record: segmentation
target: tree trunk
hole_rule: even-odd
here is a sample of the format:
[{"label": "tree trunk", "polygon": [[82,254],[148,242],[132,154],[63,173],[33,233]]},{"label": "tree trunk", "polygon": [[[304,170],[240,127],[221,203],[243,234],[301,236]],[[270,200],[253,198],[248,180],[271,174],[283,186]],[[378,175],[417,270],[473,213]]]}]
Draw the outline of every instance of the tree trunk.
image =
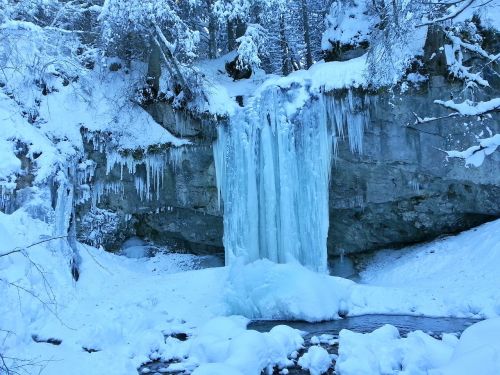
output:
[{"label": "tree trunk", "polygon": [[217,56],[217,21],[215,17],[212,12],[211,5],[212,7],[212,0],[207,0],[207,9],[209,13],[208,33],[209,33],[208,56],[211,59],[215,59]]},{"label": "tree trunk", "polygon": [[157,43],[153,41],[151,44],[151,51],[149,57],[148,64],[148,68],[146,82],[150,87],[155,97],[158,93],[160,88],[161,64],[161,53],[160,48]]},{"label": "tree trunk", "polygon": [[288,44],[286,39],[285,28],[285,22],[284,15],[280,14],[279,18],[280,32],[280,43],[282,59],[282,73],[284,76],[288,75],[291,71],[290,64],[290,60]]},{"label": "tree trunk", "polygon": [[230,20],[228,20],[227,23],[227,44],[228,52],[235,50],[236,46],[234,28],[234,21]]},{"label": "tree trunk", "polygon": [[241,37],[245,34],[246,30],[246,23],[243,21],[239,19],[237,19],[236,24],[236,39],[240,38]]},{"label": "tree trunk", "polygon": [[311,40],[310,30],[309,17],[309,11],[308,7],[307,0],[301,0],[301,8],[303,25],[304,35],[304,39],[306,50],[306,67],[309,68],[313,63],[312,51]]}]

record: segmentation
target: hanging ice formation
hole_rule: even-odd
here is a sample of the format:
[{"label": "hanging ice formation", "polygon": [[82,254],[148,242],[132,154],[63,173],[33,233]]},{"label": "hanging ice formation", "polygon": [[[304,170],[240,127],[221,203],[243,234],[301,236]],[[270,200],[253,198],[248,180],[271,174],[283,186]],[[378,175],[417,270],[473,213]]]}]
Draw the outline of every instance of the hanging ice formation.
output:
[{"label": "hanging ice formation", "polygon": [[337,140],[347,135],[351,151],[361,153],[363,132],[368,119],[363,107],[364,98],[355,97],[350,91],[344,98],[322,95],[311,100],[300,110],[295,109],[290,93],[285,93],[276,87],[267,90],[253,100],[246,108],[230,119],[229,124],[218,126],[218,138],[214,146],[214,150],[219,198],[224,204],[224,243],[226,254],[226,264],[230,264],[237,258],[242,258],[247,263],[264,257],[279,263],[298,261],[312,270],[327,272],[327,252],[326,245],[329,223],[329,182],[332,158],[336,155]]},{"label": "hanging ice formation", "polygon": [[76,240],[75,203],[75,178],[77,174],[77,168],[76,163],[72,160],[67,160],[68,166],[58,171],[53,179],[57,187],[56,198],[54,230],[53,234],[54,238],[58,240],[61,252],[66,256],[69,261],[72,275],[75,281],[78,281],[79,275],[79,268],[81,260]]},{"label": "hanging ice formation", "polygon": [[[175,170],[182,162],[190,149],[188,145],[176,146],[172,145],[163,151],[157,152],[142,152],[142,156],[137,157],[132,154],[137,150],[128,150],[128,153],[115,149],[110,143],[109,134],[96,132],[89,132],[85,134],[85,139],[93,145],[94,150],[106,154],[106,175],[110,175],[114,168],[119,168],[120,177],[119,181],[102,182],[92,183],[92,187],[88,192],[84,192],[83,200],[90,198],[92,199],[92,207],[96,207],[96,204],[100,203],[102,196],[113,194],[124,194],[124,186],[123,182],[125,169],[133,177],[136,191],[141,201],[159,200],[166,172],[168,166]],[[86,165],[81,167],[81,184],[86,184],[91,182],[94,178],[94,173],[95,165]],[[184,130],[187,126],[187,117],[176,114],[176,129]]]}]

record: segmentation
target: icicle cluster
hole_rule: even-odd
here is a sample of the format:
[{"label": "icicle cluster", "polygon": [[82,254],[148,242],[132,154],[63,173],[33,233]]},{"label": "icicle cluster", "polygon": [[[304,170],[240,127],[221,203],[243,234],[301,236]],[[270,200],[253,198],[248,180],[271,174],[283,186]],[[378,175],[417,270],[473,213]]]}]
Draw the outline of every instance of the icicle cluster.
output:
[{"label": "icicle cluster", "polygon": [[[138,157],[129,153],[125,154],[125,151],[135,151],[133,150],[122,150],[114,144],[113,138],[111,132],[90,131],[86,130],[82,133],[86,141],[92,144],[93,150],[106,154],[106,174],[109,175],[116,166],[120,169],[120,181],[123,180],[125,170],[134,177],[134,181],[137,193],[141,200],[149,201],[155,198],[159,200],[161,192],[160,190],[163,185],[165,172],[168,164],[175,170],[181,163],[186,154],[190,148],[184,145],[178,146],[171,146],[163,152],[148,152],[145,150],[138,150],[142,156]],[[120,182],[91,184],[93,176],[93,169],[91,173],[80,173],[83,180],[79,183],[84,184],[90,183],[94,188],[88,187],[88,194],[83,186],[81,201],[92,198],[93,205],[100,202],[102,196],[112,193],[117,194],[123,193],[123,184]],[[175,112],[175,128],[178,133],[184,134],[187,130],[191,120],[187,114],[180,112]],[[145,173],[142,173],[144,167]]]},{"label": "icicle cluster", "polygon": [[[154,198],[159,199],[164,180],[165,170],[169,163],[175,170],[181,162],[187,148],[183,145],[182,147],[169,148],[168,152],[162,153],[154,153],[146,154],[141,158],[136,158],[131,155],[123,155],[117,152],[107,152],[107,158],[106,173],[109,174],[117,165],[120,169],[120,180],[123,180],[123,173],[126,168],[128,173],[134,176],[134,180],[137,193],[141,200],[151,200]],[[92,198],[99,201],[101,195],[111,193],[123,193],[123,183],[106,184],[98,187],[97,184]],[[145,169],[145,175],[144,177],[137,173],[137,167],[142,164]]]},{"label": "icicle cluster", "polygon": [[224,201],[224,244],[226,252],[226,264],[231,264],[237,258],[242,258],[247,263],[264,257],[280,263],[297,261],[315,271],[327,272],[327,258],[326,243],[329,224],[328,193],[332,158],[339,138],[348,137],[351,151],[361,153],[364,128],[368,120],[366,112],[362,111],[362,101],[350,93],[342,99],[324,95],[310,101],[308,105],[293,115],[287,114],[287,96],[279,88],[270,88],[254,99],[245,110],[240,112],[231,119],[229,125],[218,127],[218,138],[214,146],[214,154],[219,195],[219,202]]},{"label": "icicle cluster", "polygon": [[98,182],[93,185],[92,194],[91,199],[92,197],[92,207],[96,207],[101,201],[101,197],[110,194],[110,193],[123,195],[124,191],[124,186],[122,182],[116,182],[104,183]]}]

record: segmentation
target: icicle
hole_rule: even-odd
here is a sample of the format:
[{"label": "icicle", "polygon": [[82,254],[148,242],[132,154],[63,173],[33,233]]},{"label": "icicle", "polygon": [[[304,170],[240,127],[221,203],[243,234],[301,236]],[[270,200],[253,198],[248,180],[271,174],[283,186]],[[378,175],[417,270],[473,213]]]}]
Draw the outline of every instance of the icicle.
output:
[{"label": "icicle", "polygon": [[410,182],[409,180],[409,185],[412,190],[418,193],[420,192],[420,185],[418,181],[416,180],[411,180]]},{"label": "icicle", "polygon": [[122,182],[116,182],[104,183],[98,182],[93,185],[91,196],[92,200],[91,199],[92,207],[96,207],[101,201],[101,197],[105,195],[114,194],[119,194],[123,195],[124,191],[124,186]]}]

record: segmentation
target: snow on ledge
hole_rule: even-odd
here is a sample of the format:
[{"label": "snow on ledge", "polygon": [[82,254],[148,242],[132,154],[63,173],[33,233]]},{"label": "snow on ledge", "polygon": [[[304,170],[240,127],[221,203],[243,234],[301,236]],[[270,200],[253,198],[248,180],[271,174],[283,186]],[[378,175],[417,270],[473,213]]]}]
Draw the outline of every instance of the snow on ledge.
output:
[{"label": "snow on ledge", "polygon": [[311,94],[315,94],[343,89],[364,88],[368,86],[366,71],[367,64],[366,55],[346,61],[318,62],[314,64],[307,70],[298,70],[285,77],[273,75],[266,75],[261,71],[257,71],[254,77],[237,81],[230,80],[227,75],[221,74],[217,67],[224,65],[220,62],[233,56],[229,55],[215,61],[202,65],[210,78],[209,83],[204,87],[208,102],[208,111],[214,115],[233,116],[239,109],[234,98],[238,96],[250,98],[260,95],[271,87],[278,87],[282,89],[298,88],[297,92],[302,91],[287,110],[290,113],[302,107],[307,101]]}]

